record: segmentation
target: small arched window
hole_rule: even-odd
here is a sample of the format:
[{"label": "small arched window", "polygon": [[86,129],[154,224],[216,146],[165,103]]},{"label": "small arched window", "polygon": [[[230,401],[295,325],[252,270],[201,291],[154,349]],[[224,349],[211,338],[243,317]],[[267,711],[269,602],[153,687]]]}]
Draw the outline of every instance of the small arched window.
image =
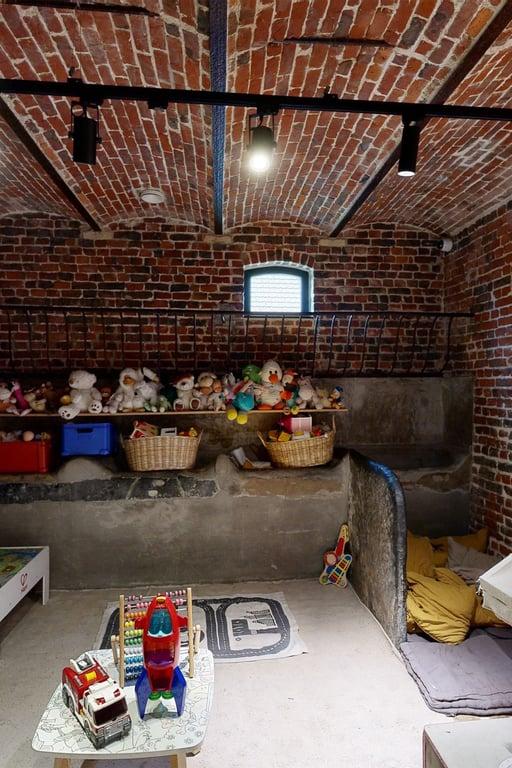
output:
[{"label": "small arched window", "polygon": [[244,311],[251,313],[306,313],[312,311],[312,272],[309,268],[293,267],[268,264],[262,267],[257,266],[246,268],[244,278]]}]

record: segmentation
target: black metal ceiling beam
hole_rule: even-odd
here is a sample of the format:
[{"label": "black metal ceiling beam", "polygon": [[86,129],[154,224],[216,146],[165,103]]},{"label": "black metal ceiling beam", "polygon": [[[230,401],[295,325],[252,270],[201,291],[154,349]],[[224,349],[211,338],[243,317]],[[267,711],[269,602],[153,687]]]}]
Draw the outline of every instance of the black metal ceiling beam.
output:
[{"label": "black metal ceiling beam", "polygon": [[78,98],[88,103],[101,105],[105,100],[146,102],[150,108],[165,108],[171,103],[197,104],[207,106],[221,105],[244,108],[309,111],[320,112],[403,116],[416,120],[423,120],[430,117],[454,119],[501,121],[512,121],[512,108],[484,107],[439,104],[349,99],[342,99],[330,94],[319,97],[303,97],[283,95],[272,95],[202,90],[172,89],[155,87],[90,84],[73,78],[65,82],[1,78],[0,83],[0,93],[71,98]]},{"label": "black metal ceiling beam", "polygon": [[0,96],[0,116],[5,122],[21,142],[31,156],[43,169],[62,193],[65,198],[77,212],[81,218],[88,223],[93,230],[100,231],[101,227],[56,170],[50,161],[12,110]]},{"label": "black metal ceiling beam", "polygon": [[[512,20],[512,1],[508,0],[503,7],[489,24],[464,58],[455,68],[431,100],[432,104],[440,104],[448,99],[469,73],[478,63],[497,38]],[[343,215],[331,233],[331,237],[337,237],[359,210],[377,187],[398,161],[400,153],[400,145],[398,145],[380,167],[355,199],[349,208]],[[423,127],[430,118],[438,115],[427,115]]]},{"label": "black metal ceiling beam", "polygon": [[[209,12],[210,48],[210,68],[211,86],[213,91],[226,91],[227,65],[227,0],[211,0]],[[212,154],[213,176],[213,200],[214,230],[216,234],[223,234],[224,180],[225,132],[226,125],[225,112],[225,106],[216,104],[212,108]]]}]

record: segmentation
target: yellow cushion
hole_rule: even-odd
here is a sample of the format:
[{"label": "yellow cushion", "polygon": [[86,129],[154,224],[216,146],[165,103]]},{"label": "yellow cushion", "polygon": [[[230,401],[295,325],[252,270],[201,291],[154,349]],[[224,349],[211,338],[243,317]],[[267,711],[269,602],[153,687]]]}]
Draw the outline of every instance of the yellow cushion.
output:
[{"label": "yellow cushion", "polygon": [[448,562],[448,543],[446,538],[446,547],[439,545],[435,545],[433,539],[431,542],[433,549],[433,560],[434,568],[439,567],[445,567]]},{"label": "yellow cushion", "polygon": [[435,579],[443,583],[471,589],[475,591],[474,587],[467,584],[460,576],[450,569],[446,567],[436,567],[434,570],[434,575]]},{"label": "yellow cushion", "polygon": [[411,617],[421,630],[437,641],[455,644],[465,639],[473,617],[475,605],[475,591],[464,584],[456,583],[449,575],[441,574],[447,581],[441,581],[413,572],[408,572],[407,577],[409,587],[407,597],[407,609]]},{"label": "yellow cushion", "polygon": [[498,618],[495,613],[491,610],[483,607],[482,603],[482,599],[478,594],[476,597],[475,609],[472,621],[473,626],[479,627],[498,626],[508,626],[507,623]]},{"label": "yellow cushion", "polygon": [[483,607],[482,602],[482,597],[476,594],[476,585],[468,585],[458,574],[447,568],[435,568],[435,578],[440,581],[461,586],[471,590],[475,593],[475,606],[474,613],[472,618],[471,625],[476,627],[497,626],[507,626],[507,624],[497,617],[495,613],[491,610]]},{"label": "yellow cushion", "polygon": [[458,543],[468,548],[478,550],[476,551],[485,553],[487,549],[489,532],[487,528],[483,528],[474,533],[462,536],[453,536],[452,538]]},{"label": "yellow cushion", "polygon": [[[487,552],[488,536],[489,533],[487,528],[483,528],[474,533],[460,536],[451,536],[456,542],[468,548],[483,552]],[[448,558],[448,537],[439,537],[430,539],[434,552],[434,560],[441,560],[441,555],[436,555],[436,553],[446,553],[446,559],[444,563],[438,562],[442,568],[446,563]],[[438,565],[436,561],[434,565]]]},{"label": "yellow cushion", "polygon": [[416,536],[408,531],[407,536],[407,555],[406,570],[433,578],[434,574],[434,567],[432,546],[428,537],[422,537]]}]

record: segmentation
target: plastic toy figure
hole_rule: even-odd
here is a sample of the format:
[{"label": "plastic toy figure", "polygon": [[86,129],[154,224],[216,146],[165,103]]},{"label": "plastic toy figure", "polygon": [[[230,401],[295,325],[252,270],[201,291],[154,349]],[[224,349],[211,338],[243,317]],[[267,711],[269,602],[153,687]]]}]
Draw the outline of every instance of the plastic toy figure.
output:
[{"label": "plastic toy figure", "polygon": [[131,718],[128,712],[124,691],[108,674],[100,664],[90,654],[86,653],[77,660],[70,660],[70,666],[64,668],[62,674],[62,696],[65,704],[81,725],[92,744],[98,749],[113,741],[126,735],[131,730]]},{"label": "plastic toy figure", "polygon": [[178,717],[182,714],[185,702],[186,681],[179,667],[180,637],[180,628],[187,625],[187,618],[178,614],[170,597],[161,595],[153,598],[144,616],[136,619],[135,628],[143,630],[142,643],[144,668],[136,681],[135,686],[139,715],[143,720],[148,700],[167,699],[175,698]]}]

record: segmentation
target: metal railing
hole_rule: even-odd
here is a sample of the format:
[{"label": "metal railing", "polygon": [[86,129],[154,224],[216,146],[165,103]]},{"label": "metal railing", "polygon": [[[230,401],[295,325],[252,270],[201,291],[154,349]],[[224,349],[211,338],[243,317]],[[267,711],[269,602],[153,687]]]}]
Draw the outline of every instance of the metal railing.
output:
[{"label": "metal railing", "polygon": [[9,304],[0,308],[0,352],[5,373],[53,373],[79,367],[108,370],[143,364],[171,372],[212,368],[218,371],[237,370],[249,362],[260,363],[273,356],[283,365],[316,377],[361,376],[440,376],[449,366],[454,335],[472,316],[468,313],[369,311],[320,312],[304,314],[246,314],[241,312],[217,310],[189,311],[180,309],[85,307],[61,307]]}]

